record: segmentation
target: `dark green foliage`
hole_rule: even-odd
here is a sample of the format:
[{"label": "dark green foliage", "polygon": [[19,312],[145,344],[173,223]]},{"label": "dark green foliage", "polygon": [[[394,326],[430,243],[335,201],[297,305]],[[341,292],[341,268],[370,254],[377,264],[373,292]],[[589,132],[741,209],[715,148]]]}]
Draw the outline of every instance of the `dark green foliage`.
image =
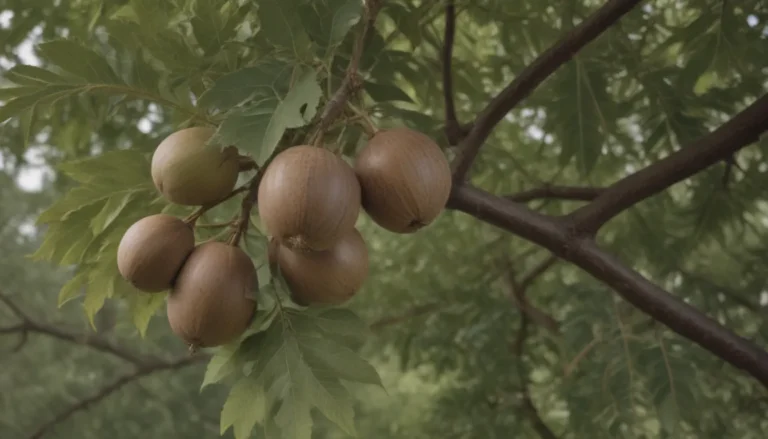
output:
[{"label": "dark green foliage", "polygon": [[[542,421],[559,438],[666,438],[761,439],[768,435],[765,391],[756,382],[642,314],[583,272],[560,260],[530,284],[528,299],[535,308],[560,324],[557,332],[531,321],[523,355],[515,353],[521,314],[505,280],[510,266],[522,278],[550,255],[528,242],[459,213],[447,211],[434,224],[414,235],[392,235],[363,218],[359,226],[370,248],[370,279],[347,308],[301,310],[288,304],[279,281],[268,274],[265,243],[255,210],[245,247],[258,267],[261,287],[257,319],[241,343],[212,350],[209,364],[149,374],[51,428],[49,438],[207,437],[366,438],[538,438],[535,418],[524,406],[527,391]],[[164,295],[143,295],[118,276],[114,255],[121,235],[138,218],[163,211],[185,216],[192,211],[160,200],[148,175],[151,152],[166,135],[184,126],[217,124],[217,138],[264,164],[278,149],[307,140],[318,115],[344,77],[364,8],[355,0],[153,0],[101,1],[5,0],[0,8],[13,14],[8,27],[0,27],[0,159],[0,293],[9,296],[36,321],[107,339],[129,351],[170,361],[187,355],[164,321]],[[547,184],[602,187],[679,149],[696,147],[695,140],[768,91],[768,4],[760,0],[657,0],[643,3],[552,75],[497,126],[472,169],[472,183],[496,195],[511,194]],[[768,137],[733,157],[624,212],[601,230],[600,242],[628,265],[740,335],[768,347],[768,227],[766,202],[768,143]],[[442,79],[443,1],[387,0],[360,61],[364,92],[354,102],[381,128],[406,125],[432,135],[452,158],[456,150],[445,139]],[[469,123],[494,95],[546,49],[600,6],[603,1],[457,0],[457,29],[453,55],[454,98],[460,123]],[[19,352],[11,353],[22,334],[0,331],[4,376],[0,381],[0,437],[22,438],[132,368],[124,359],[32,331]],[[365,140],[364,130],[350,123],[332,124],[324,140],[351,159]],[[38,193],[20,192],[13,180],[39,164],[52,167],[51,178]],[[529,206],[555,216],[572,211],[581,202],[537,198]],[[238,199],[203,215],[202,223],[227,222],[240,210]],[[19,323],[18,317],[0,304],[0,330]],[[25,65],[21,47],[32,47],[40,65]],[[198,230],[199,240],[215,237],[214,231]],[[33,236],[21,234],[36,222]]]}]

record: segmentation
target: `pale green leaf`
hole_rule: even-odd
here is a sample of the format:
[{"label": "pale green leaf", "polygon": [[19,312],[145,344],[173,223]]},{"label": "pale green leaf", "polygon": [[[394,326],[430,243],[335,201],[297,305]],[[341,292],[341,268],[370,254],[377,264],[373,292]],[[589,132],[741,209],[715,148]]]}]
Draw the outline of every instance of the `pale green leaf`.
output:
[{"label": "pale green leaf", "polygon": [[233,427],[234,433],[236,439],[246,439],[250,437],[253,429],[257,423],[263,422],[266,416],[267,402],[263,386],[258,380],[248,377],[243,377],[233,385],[221,412],[220,425],[220,434],[224,434],[230,427]]},{"label": "pale green leaf", "polygon": [[337,377],[344,380],[383,386],[380,376],[374,367],[355,352],[347,347],[320,337],[298,337],[298,342],[305,357],[311,364],[326,368]]},{"label": "pale green leaf", "polygon": [[137,191],[129,191],[125,192],[119,192],[108,198],[101,211],[91,219],[90,224],[91,229],[94,235],[98,235],[106,230],[121,213],[128,203],[132,201],[136,197],[139,192]]},{"label": "pale green leaf", "polygon": [[68,280],[62,287],[59,293],[57,306],[60,307],[72,300],[78,297],[82,294],[82,288],[88,279],[88,273],[85,271],[81,271]]},{"label": "pale green leaf", "polygon": [[40,89],[32,93],[23,95],[4,102],[2,107],[0,107],[0,123],[4,122],[10,118],[18,115],[26,110],[30,109],[40,104],[45,104],[53,102],[60,98],[70,95],[76,92],[78,88],[68,85],[50,85]]},{"label": "pale green leaf", "polygon": [[237,354],[240,345],[234,344],[229,344],[219,347],[209,361],[207,367],[203,381],[201,385],[201,390],[207,386],[218,382],[235,372],[239,363]]},{"label": "pale green leaf", "polygon": [[77,210],[95,203],[102,201],[105,195],[98,186],[80,186],[74,188],[69,191],[60,199],[39,215],[37,219],[37,224],[42,224],[64,220],[66,215]]},{"label": "pale green leaf", "polygon": [[322,330],[329,335],[334,335],[359,341],[365,340],[371,333],[369,325],[356,314],[349,309],[341,308],[331,308],[327,309],[319,309],[311,314],[313,322]]},{"label": "pale green leaf", "polygon": [[108,62],[100,55],[94,51],[73,40],[56,40],[40,44],[37,49],[42,57],[56,65],[66,72],[78,78],[88,82],[93,82],[113,84],[118,84],[122,83]]},{"label": "pale green leaf", "polygon": [[3,74],[7,79],[16,84],[33,87],[41,87],[47,85],[61,84],[73,81],[56,73],[40,67],[29,65],[16,65]]},{"label": "pale green leaf", "polygon": [[103,306],[107,298],[111,298],[114,293],[116,279],[114,273],[117,270],[99,270],[98,268],[90,272],[88,283],[86,290],[86,295],[83,306],[86,314],[93,329],[97,330],[94,321],[94,317]]},{"label": "pale green leaf", "polygon": [[167,295],[165,292],[151,293],[146,293],[138,290],[133,287],[126,281],[120,277],[115,278],[115,292],[118,293],[127,301],[134,325],[139,332],[142,338],[146,336],[146,331],[151,320],[164,305]]},{"label": "pale green leaf", "polygon": [[118,189],[133,188],[145,184],[151,184],[150,167],[150,158],[144,153],[133,149],[111,151],[95,156],[69,161],[58,165],[58,169],[70,177],[81,183],[96,183],[100,185],[109,185],[113,188]]},{"label": "pale green leaf", "polygon": [[277,422],[286,437],[298,439],[310,439],[312,430],[311,408],[313,404],[310,387],[314,384],[311,380],[310,375],[302,361],[300,352],[296,340],[287,337],[279,354],[276,355],[278,366],[283,368],[286,379],[285,384],[286,388],[279,394],[285,395],[276,417]]}]

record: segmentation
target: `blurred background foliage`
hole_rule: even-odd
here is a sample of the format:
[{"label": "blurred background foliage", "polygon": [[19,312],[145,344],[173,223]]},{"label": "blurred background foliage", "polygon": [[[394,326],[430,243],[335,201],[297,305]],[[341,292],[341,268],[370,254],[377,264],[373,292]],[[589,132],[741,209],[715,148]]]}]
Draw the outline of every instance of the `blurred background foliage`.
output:
[{"label": "blurred background foliage", "polygon": [[[514,350],[521,315],[505,277],[512,271],[521,277],[549,259],[547,251],[459,213],[446,212],[435,224],[415,235],[395,236],[360,220],[372,256],[369,283],[349,305],[372,325],[373,332],[362,350],[382,376],[387,392],[371,388],[358,389],[358,427],[362,438],[548,438],[539,424],[559,438],[767,438],[768,393],[758,383],[636,311],[596,281],[565,263],[555,261],[527,290],[530,303],[557,326],[530,325],[523,355]],[[73,271],[28,259],[40,244],[44,230],[35,225],[36,216],[74,184],[54,168],[62,161],[129,147],[149,150],[190,116],[182,110],[148,98],[123,102],[119,97],[82,94],[66,97],[58,105],[8,120],[0,129],[0,293],[41,328],[23,333],[11,330],[21,321],[10,306],[0,306],[0,438],[25,438],[72,409],[72,416],[50,425],[49,438],[218,438],[219,413],[228,391],[221,385],[199,390],[206,365],[200,362],[148,374],[89,404],[88,399],[133,367],[125,358],[87,345],[95,337],[134,354],[178,359],[186,350],[170,333],[164,318],[152,319],[143,340],[123,303],[107,301],[92,330],[80,304],[72,301],[57,309],[57,293]],[[601,187],[679,148],[717,126],[768,89],[768,3],[761,0],[657,0],[644,2],[550,78],[498,126],[473,169],[473,183],[495,194],[510,194],[547,184]],[[768,206],[764,192],[768,178],[768,140],[625,212],[605,228],[600,238],[626,263],[744,337],[768,347]],[[197,94],[223,73],[245,66],[261,49],[252,35],[259,19],[244,0],[230,2],[246,11],[237,16],[237,41],[225,44],[185,28],[199,4],[186,0],[129,2],[181,14],[155,35],[123,33],[114,18],[128,2],[88,0],[0,0],[0,72],[19,64],[43,64],[35,49],[38,43],[64,37],[79,40],[105,55],[120,76],[131,77],[138,55],[129,36],[147,51],[169,94],[180,85]],[[545,2],[534,0],[457,0],[457,32],[454,53],[455,94],[460,121],[468,122],[513,76],[604,2],[592,0]],[[440,78],[444,1],[432,0],[388,0],[362,65],[366,80],[366,104],[381,127],[405,123],[432,135],[443,144],[443,100]],[[547,199],[531,201],[530,206],[553,215],[569,212],[580,202]],[[316,431],[316,438],[344,437],[331,425]]]}]

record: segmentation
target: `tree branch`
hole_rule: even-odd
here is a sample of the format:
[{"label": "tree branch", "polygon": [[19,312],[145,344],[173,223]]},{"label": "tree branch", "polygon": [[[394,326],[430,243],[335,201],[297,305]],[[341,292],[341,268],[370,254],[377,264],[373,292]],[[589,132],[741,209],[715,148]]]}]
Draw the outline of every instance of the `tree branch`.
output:
[{"label": "tree branch", "polygon": [[768,130],[768,94],[758,99],[743,111],[711,133],[696,140],[691,144],[661,160],[612,184],[591,203],[575,211],[571,215],[577,229],[581,233],[592,234],[597,232],[601,226],[628,208],[699,172],[712,165],[728,158],[735,152],[758,140],[760,134]]},{"label": "tree branch", "polygon": [[454,0],[448,0],[445,7],[445,28],[443,49],[442,56],[442,68],[443,88],[445,107],[445,134],[450,144],[454,145],[460,141],[468,132],[459,122],[456,114],[453,88],[452,67],[452,54],[454,45],[456,12]]},{"label": "tree branch", "polygon": [[77,412],[86,410],[94,404],[99,402],[129,383],[156,372],[180,369],[190,365],[196,364],[207,359],[206,357],[195,356],[181,358],[174,361],[157,363],[143,366],[131,373],[124,375],[116,380],[102,387],[99,391],[92,395],[76,402],[60,413],[55,417],[38,428],[30,437],[30,439],[38,439],[43,437],[47,433],[56,425],[68,419]]},{"label": "tree branch", "polygon": [[22,335],[26,333],[36,333],[46,335],[64,341],[85,346],[101,352],[106,353],[136,365],[145,364],[148,362],[157,361],[157,359],[150,357],[143,357],[130,352],[98,336],[72,332],[47,324],[32,321],[28,321],[17,325],[0,329],[0,334],[18,333]]},{"label": "tree branch", "polygon": [[381,7],[382,0],[365,0],[365,11],[359,26],[360,30],[355,40],[353,52],[344,78],[340,86],[335,92],[322,109],[317,127],[318,133],[322,134],[342,113],[348,100],[360,88],[361,84],[358,71],[360,62],[368,33],[374,25]]},{"label": "tree branch", "polygon": [[434,312],[442,308],[443,305],[438,303],[431,303],[427,304],[416,306],[402,314],[384,317],[377,320],[370,324],[369,326],[372,331],[376,331],[381,329],[384,327],[401,323],[409,320],[418,317]]},{"label": "tree branch", "polygon": [[540,263],[527,274],[520,279],[517,279],[511,262],[507,262],[506,284],[507,296],[520,310],[530,320],[554,334],[559,334],[559,322],[549,314],[533,305],[527,299],[527,291],[534,282],[557,262],[557,257],[551,256]]},{"label": "tree branch", "polygon": [[[517,358],[517,369],[521,387],[523,410],[534,429],[542,439],[558,439],[557,435],[549,428],[541,417],[531,398],[528,383],[528,376],[525,366],[524,358],[526,341],[529,334],[529,320],[532,316],[527,311],[523,310],[520,314],[520,323],[514,345],[514,352]],[[510,272],[510,287],[512,295],[520,304],[527,304],[527,288],[549,268],[554,264],[557,258],[551,257],[546,260],[535,268],[521,280],[517,280]]]},{"label": "tree branch", "polygon": [[452,164],[454,180],[460,182],[464,180],[481,147],[493,129],[504,117],[512,109],[561,66],[571,59],[577,52],[600,35],[642,0],[609,0],[606,4],[560,39],[556,44],[541,55],[526,68],[504,89],[493,99],[477,117],[469,133],[459,145],[459,153]]},{"label": "tree branch", "polygon": [[[18,317],[23,321],[19,324],[8,327],[0,328],[0,334],[10,334],[17,333],[21,335],[24,342],[29,333],[35,333],[42,334],[65,341],[89,347],[93,349],[109,354],[129,362],[135,365],[140,365],[160,361],[156,358],[150,357],[143,357],[128,351],[99,336],[73,332],[45,323],[35,321],[30,316],[25,313],[5,294],[0,291],[0,300]],[[20,349],[19,345],[16,349]]]},{"label": "tree branch", "polygon": [[578,187],[566,186],[544,185],[544,186],[505,196],[506,199],[520,203],[525,203],[540,199],[555,199],[579,201],[591,201],[600,195],[606,189],[597,187]]},{"label": "tree branch", "polygon": [[693,307],[678,299],[629,268],[603,250],[592,239],[572,235],[567,222],[536,213],[522,205],[487,193],[466,184],[454,185],[448,207],[470,214],[481,220],[518,235],[547,249],[557,256],[571,262],[615,290],[620,295],[639,309],[674,331],[713,353],[738,368],[745,370],[768,387],[768,353],[752,342],[731,332]]}]

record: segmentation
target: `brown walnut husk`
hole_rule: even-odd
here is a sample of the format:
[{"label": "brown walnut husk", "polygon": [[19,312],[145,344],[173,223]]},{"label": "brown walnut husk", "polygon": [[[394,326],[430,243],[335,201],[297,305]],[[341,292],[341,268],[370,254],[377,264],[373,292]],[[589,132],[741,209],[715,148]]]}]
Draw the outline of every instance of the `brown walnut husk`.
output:
[{"label": "brown walnut husk", "polygon": [[301,145],[292,147],[278,154],[267,168],[261,181],[258,192],[259,214],[268,233],[284,246],[303,251],[322,251],[330,248],[345,234],[353,228],[358,217],[361,203],[360,186],[351,166],[328,150],[318,147]]},{"label": "brown walnut husk", "polygon": [[356,157],[354,168],[362,189],[362,205],[369,217],[380,226],[392,232],[405,234],[415,232],[433,222],[444,209],[451,191],[452,181],[450,166],[439,146],[427,136],[417,131],[406,128],[395,128],[377,132]]},{"label": "brown walnut husk", "polygon": [[135,287],[143,292],[161,292],[171,288],[174,280],[187,257],[193,250],[195,241],[193,229],[181,219],[165,214],[156,214],[141,219],[129,227],[121,239],[117,253],[117,261],[118,269],[122,276]]},{"label": "brown walnut husk", "polygon": [[296,303],[306,306],[315,304],[338,305],[350,300],[364,284],[369,272],[369,259],[366,243],[357,229],[353,228],[338,240],[336,244],[326,251],[312,252],[303,252],[292,250],[285,246],[279,245],[270,252],[271,263],[276,263],[291,292],[291,297]]},{"label": "brown walnut husk", "polygon": [[256,270],[249,256],[240,248],[216,241],[210,241],[195,247],[182,268],[167,302],[167,315],[172,331],[190,345],[197,348],[218,346],[232,342],[246,331],[250,324],[257,308],[253,293],[259,287]]},{"label": "brown walnut husk", "polygon": [[151,164],[151,174],[156,188],[166,199],[175,204],[196,206],[214,204],[229,195],[235,186],[239,173],[239,162],[236,148],[230,147],[222,149],[218,146],[207,144],[216,130],[209,127],[193,127],[180,130],[166,137],[155,150]]}]

